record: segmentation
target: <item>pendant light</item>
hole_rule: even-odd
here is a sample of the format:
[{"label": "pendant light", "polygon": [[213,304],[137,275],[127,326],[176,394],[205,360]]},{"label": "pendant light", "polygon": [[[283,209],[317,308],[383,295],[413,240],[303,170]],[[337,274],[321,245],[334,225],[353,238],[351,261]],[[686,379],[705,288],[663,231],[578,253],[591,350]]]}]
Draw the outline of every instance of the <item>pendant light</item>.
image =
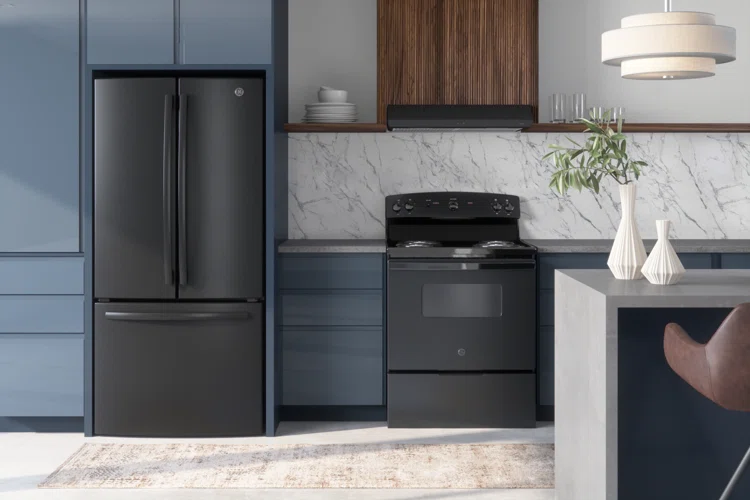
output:
[{"label": "pendant light", "polygon": [[626,79],[649,80],[694,79],[715,76],[715,65],[731,62],[736,59],[736,32],[734,28],[716,25],[714,14],[695,12],[672,12],[672,0],[665,0],[665,12],[629,16],[622,19],[621,28],[602,33],[602,63],[621,67],[621,76]]}]

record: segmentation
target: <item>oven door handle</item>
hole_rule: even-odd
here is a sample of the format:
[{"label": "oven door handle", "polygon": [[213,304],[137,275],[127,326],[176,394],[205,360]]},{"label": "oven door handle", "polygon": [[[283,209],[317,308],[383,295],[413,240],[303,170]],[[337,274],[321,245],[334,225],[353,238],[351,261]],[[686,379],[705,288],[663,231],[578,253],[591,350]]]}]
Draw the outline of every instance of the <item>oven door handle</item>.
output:
[{"label": "oven door handle", "polygon": [[537,262],[533,259],[499,259],[485,262],[429,262],[421,261],[417,262],[401,261],[389,261],[389,270],[428,271],[440,270],[457,271],[496,270],[521,269],[533,270]]}]

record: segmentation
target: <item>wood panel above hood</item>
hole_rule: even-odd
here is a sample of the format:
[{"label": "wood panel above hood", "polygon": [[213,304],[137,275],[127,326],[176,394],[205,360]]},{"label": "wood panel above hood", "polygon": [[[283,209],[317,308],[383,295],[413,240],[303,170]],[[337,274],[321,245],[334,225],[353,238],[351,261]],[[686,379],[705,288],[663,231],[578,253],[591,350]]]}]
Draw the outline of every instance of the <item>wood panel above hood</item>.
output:
[{"label": "wood panel above hood", "polygon": [[528,104],[534,106],[534,120],[538,120],[538,0],[378,0],[378,122],[386,123],[386,108],[388,104]]}]

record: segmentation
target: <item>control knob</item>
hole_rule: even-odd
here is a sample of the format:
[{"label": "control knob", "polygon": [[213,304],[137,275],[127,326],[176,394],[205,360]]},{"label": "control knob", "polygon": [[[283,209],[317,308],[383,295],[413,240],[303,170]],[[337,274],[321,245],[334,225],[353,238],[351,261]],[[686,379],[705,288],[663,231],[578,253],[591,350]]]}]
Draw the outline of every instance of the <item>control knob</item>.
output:
[{"label": "control knob", "polygon": [[449,201],[448,206],[449,210],[454,211],[458,210],[459,206],[459,205],[458,201],[452,200],[453,201]]},{"label": "control knob", "polygon": [[411,212],[415,207],[415,206],[412,200],[409,200],[405,203],[404,208],[409,212]]},{"label": "control knob", "polygon": [[495,199],[492,204],[491,207],[496,213],[501,211],[502,210],[502,206],[499,202],[499,201]]},{"label": "control knob", "polygon": [[397,213],[398,213],[401,211],[402,207],[399,200],[392,206],[392,210]]},{"label": "control knob", "polygon": [[504,207],[507,212],[512,212],[515,208],[515,206],[510,202],[511,201],[506,199],[505,203],[505,207]]}]

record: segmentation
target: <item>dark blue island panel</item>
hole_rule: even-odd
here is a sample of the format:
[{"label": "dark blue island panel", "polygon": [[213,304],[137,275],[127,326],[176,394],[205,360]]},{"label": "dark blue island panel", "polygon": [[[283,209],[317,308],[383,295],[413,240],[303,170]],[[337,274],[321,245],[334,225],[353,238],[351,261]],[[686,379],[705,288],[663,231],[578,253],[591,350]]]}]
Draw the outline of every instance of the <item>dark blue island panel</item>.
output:
[{"label": "dark blue island panel", "polygon": [[[718,498],[750,444],[750,414],[725,410],[698,393],[671,370],[665,359],[663,344],[664,328],[670,322],[677,322],[698,342],[707,342],[732,309],[660,309],[620,308],[618,316],[618,415],[618,455],[617,459],[619,500],[661,500],[666,499],[701,500]],[[750,499],[750,481],[746,476],[739,484],[731,498]]]},{"label": "dark blue island panel", "polygon": [[283,348],[283,397],[282,418],[288,420],[379,420],[385,418],[384,311],[383,299],[384,267],[384,256],[380,254],[310,254],[281,254],[280,263],[281,309],[280,332]]}]

